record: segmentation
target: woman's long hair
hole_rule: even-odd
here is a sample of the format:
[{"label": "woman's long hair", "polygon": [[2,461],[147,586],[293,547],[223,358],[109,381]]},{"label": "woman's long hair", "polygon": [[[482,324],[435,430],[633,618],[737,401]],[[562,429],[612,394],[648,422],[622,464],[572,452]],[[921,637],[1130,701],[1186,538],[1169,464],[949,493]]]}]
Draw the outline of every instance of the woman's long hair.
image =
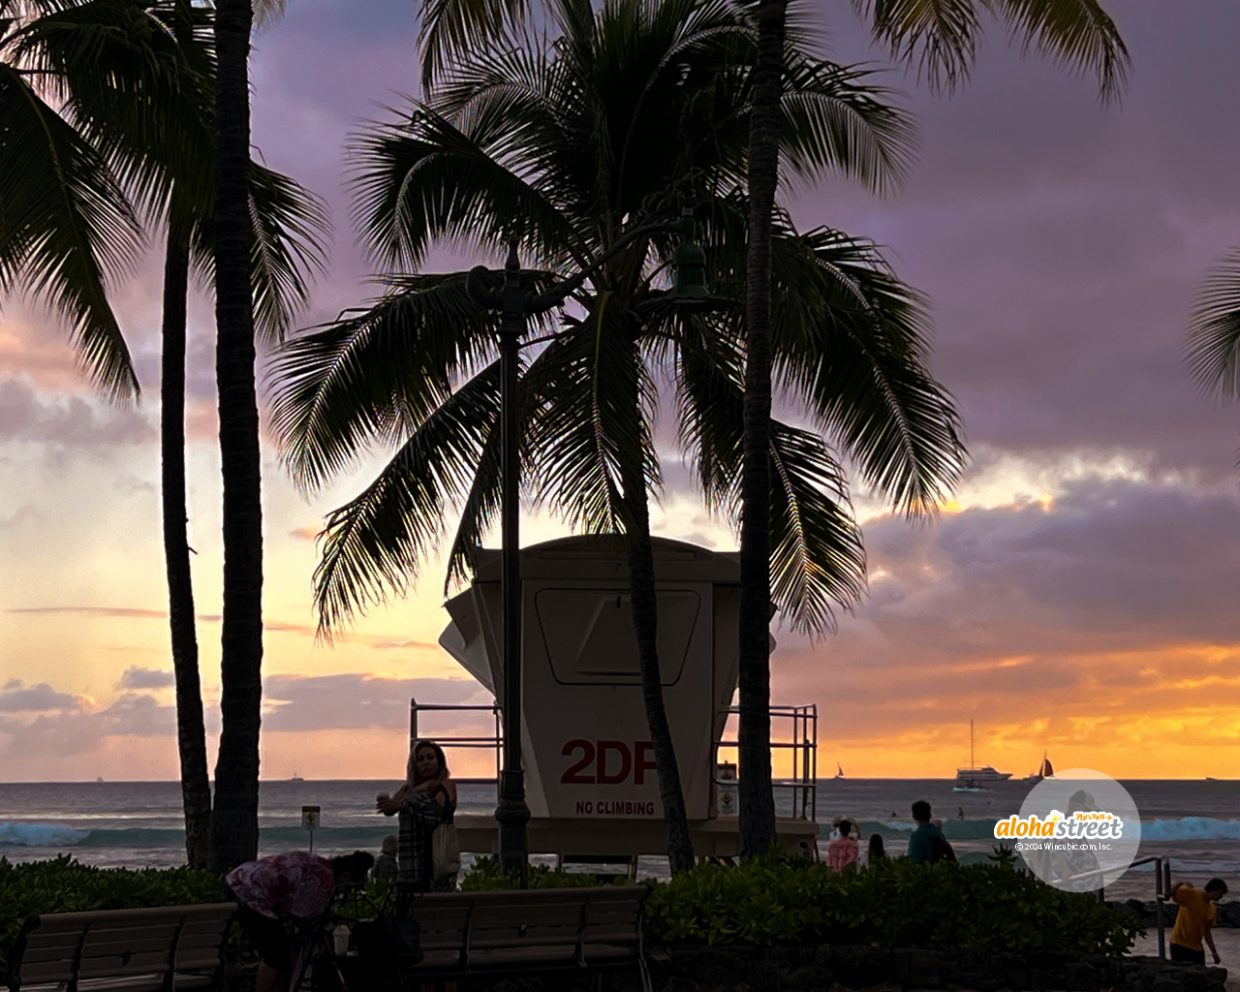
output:
[{"label": "woman's long hair", "polygon": [[416,776],[416,756],[418,751],[426,746],[435,752],[438,765],[438,773],[434,778],[441,782],[449,778],[449,772],[444,751],[440,745],[432,740],[426,739],[421,739],[416,741],[410,750],[407,763],[406,780],[410,785],[416,785],[420,783]]}]

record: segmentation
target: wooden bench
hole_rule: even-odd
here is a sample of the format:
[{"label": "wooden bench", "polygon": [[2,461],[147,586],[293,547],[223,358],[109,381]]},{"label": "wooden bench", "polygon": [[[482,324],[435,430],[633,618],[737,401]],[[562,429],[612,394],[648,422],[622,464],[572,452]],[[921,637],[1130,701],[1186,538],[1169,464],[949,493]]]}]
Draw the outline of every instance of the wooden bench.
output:
[{"label": "wooden bench", "polygon": [[[414,915],[419,924],[423,960],[404,976],[412,979],[543,972],[561,969],[596,969],[627,966],[637,967],[645,992],[651,989],[642,940],[642,905],[649,890],[644,885],[420,894],[414,899]],[[382,962],[357,962],[373,979],[381,976]]]},{"label": "wooden bench", "polygon": [[230,920],[237,908],[234,902],[121,910],[106,910],[30,916],[21,930],[6,972],[10,992],[63,989],[67,992],[112,992],[165,992],[222,987],[223,972],[221,953]]}]

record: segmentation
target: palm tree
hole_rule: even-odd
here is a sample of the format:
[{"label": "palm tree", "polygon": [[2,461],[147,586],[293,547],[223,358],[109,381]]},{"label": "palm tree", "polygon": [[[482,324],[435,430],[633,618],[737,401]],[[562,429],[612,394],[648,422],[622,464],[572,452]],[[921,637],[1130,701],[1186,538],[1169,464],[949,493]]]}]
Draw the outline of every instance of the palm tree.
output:
[{"label": "palm tree", "polygon": [[[770,772],[769,677],[766,632],[769,597],[766,439],[770,416],[771,222],[779,169],[779,134],[780,54],[784,42],[788,0],[759,0],[754,11],[759,31],[749,157],[749,281],[746,294],[747,346],[741,559],[742,595],[740,610],[740,757],[739,814],[743,855],[764,853],[774,840],[775,821]],[[1006,23],[1027,49],[1036,48],[1072,68],[1097,72],[1102,98],[1113,98],[1122,87],[1128,66],[1127,51],[1114,25],[1097,0],[940,0],[912,3],[902,0],[853,0],[853,6],[869,20],[875,38],[888,44],[897,60],[918,65],[933,87],[949,90],[968,76],[983,28],[979,14],[984,10]],[[905,513],[932,512],[934,503],[918,480],[911,480],[903,496]]]},{"label": "palm tree", "polygon": [[[1240,393],[1240,247],[1231,250],[1205,280],[1199,292],[1191,317],[1188,345],[1188,361],[1190,372],[1206,393],[1222,397],[1236,398]],[[1240,472],[1240,452],[1235,466]]]},{"label": "palm tree", "polygon": [[[577,528],[627,534],[634,624],[674,870],[693,862],[658,675],[648,499],[661,482],[652,439],[657,378],[666,376],[675,386],[682,437],[713,506],[736,504],[740,445],[740,339],[736,314],[686,313],[669,303],[657,286],[675,252],[675,236],[658,228],[676,201],[697,202],[720,287],[739,294],[744,278],[744,193],[754,31],[735,6],[716,0],[621,0],[596,13],[581,0],[564,0],[553,7],[560,36],[547,49],[515,30],[490,49],[463,54],[448,65],[428,104],[415,105],[406,121],[374,128],[361,137],[358,160],[359,213],[365,238],[392,274],[384,298],[290,344],[277,361],[274,424],[298,484],[312,489],[343,470],[370,443],[396,444],[397,453],[371,485],[329,517],[315,583],[321,628],[327,633],[391,591],[401,592],[440,537],[448,504],[463,507],[450,554],[448,583],[464,576],[498,501],[498,384],[493,319],[468,301],[463,274],[415,275],[431,240],[448,236],[486,247],[517,231],[545,281],[589,269],[592,277],[540,330],[550,335],[528,361],[521,379],[525,487]],[[825,230],[799,234],[784,219],[778,235],[790,289],[780,344],[789,391],[806,398],[823,424],[854,415],[906,441],[900,452],[930,473],[951,476],[961,457],[954,410],[921,365],[923,323],[918,299],[888,273],[872,247]],[[831,600],[849,601],[859,589],[863,555],[833,456],[817,433],[780,423],[773,432],[777,599],[806,628],[828,623]],[[820,62],[791,45],[787,54],[787,160],[807,179],[831,168],[879,184],[904,166],[910,127],[863,71]],[[852,336],[846,385],[825,376],[818,342],[835,334]],[[860,415],[848,408],[865,385],[865,361],[877,376],[890,364],[898,374]]]},{"label": "palm tree", "polygon": [[[257,818],[261,701],[263,556],[259,425],[255,380],[255,306],[250,265],[256,248],[250,215],[251,173],[248,57],[255,12],[252,0],[217,0],[215,27],[217,70],[215,94],[215,184],[214,237],[217,337],[216,366],[223,493],[224,572],[222,622],[221,705],[222,728],[216,767],[210,865],[219,872],[256,856],[258,840]],[[279,9],[280,0],[272,0],[266,7]]]},{"label": "palm tree", "polygon": [[[36,31],[54,36],[82,22],[91,29],[84,40],[94,44],[93,70],[117,78],[132,62],[157,64],[164,69],[140,87],[90,89],[83,101],[83,131],[122,186],[154,224],[166,228],[161,425],[164,533],[188,858],[192,866],[206,865],[211,802],[208,779],[186,526],[184,454],[184,373],[186,300],[191,262],[208,286],[214,277],[213,175],[200,167],[214,155],[214,63],[210,10],[179,0],[167,4],[145,0],[96,11],[87,5],[39,20]],[[306,298],[306,275],[322,258],[319,236],[326,224],[322,206],[290,180],[253,163],[248,211],[255,233],[251,269],[260,329],[272,339],[281,336]],[[61,56],[60,73],[70,76],[76,69]]]},{"label": "palm tree", "polygon": [[[214,88],[215,66],[211,10],[192,6],[187,0],[175,0],[171,6],[152,5],[149,13],[168,29],[162,43],[175,46],[186,73],[179,90],[153,109],[157,121],[138,120],[135,127],[119,131],[112,150],[116,157],[146,166],[137,172],[150,180],[140,191],[166,229],[162,336],[161,403],[162,502],[165,557],[169,594],[169,618],[176,691],[179,748],[188,862],[192,867],[206,867],[209,856],[211,806],[187,530],[184,430],[186,311],[190,267],[193,263],[207,286],[212,285],[214,268],[213,174],[199,166],[214,155]],[[327,228],[323,207],[291,180],[251,162],[248,216],[252,222],[254,248],[250,262],[259,332],[269,339],[281,339],[298,308],[307,302],[307,275],[322,262],[321,233]]]}]

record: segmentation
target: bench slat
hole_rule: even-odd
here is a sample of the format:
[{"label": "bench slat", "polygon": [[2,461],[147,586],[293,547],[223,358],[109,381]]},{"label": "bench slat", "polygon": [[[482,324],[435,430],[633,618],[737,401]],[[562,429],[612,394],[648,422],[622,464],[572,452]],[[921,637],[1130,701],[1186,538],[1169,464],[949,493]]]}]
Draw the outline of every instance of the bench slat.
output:
[{"label": "bench slat", "polygon": [[155,992],[164,988],[174,944],[178,937],[174,989],[211,986],[220,967],[220,949],[237,904],[229,903],[49,914],[29,918],[19,942],[20,953],[9,965],[11,979],[20,979],[22,992],[37,992],[41,989],[62,988],[77,977],[79,992]]},{"label": "bench slat", "polygon": [[79,927],[83,925],[115,927],[144,923],[152,921],[161,922],[171,917],[193,919],[219,917],[230,917],[236,910],[236,904],[231,902],[164,907],[148,907],[132,909],[87,911],[51,914],[38,917],[41,926],[52,928]]},{"label": "bench slat", "polygon": [[168,953],[166,949],[158,951],[153,951],[130,955],[127,960],[120,955],[112,955],[103,957],[83,958],[79,968],[79,977],[86,978],[118,977],[122,976],[155,973],[163,973],[167,968]]},{"label": "bench slat", "polygon": [[176,933],[175,927],[150,933],[135,933],[125,936],[89,933],[82,949],[83,961],[98,957],[108,957],[121,955],[127,952],[134,954],[149,952],[163,951],[166,957]]}]

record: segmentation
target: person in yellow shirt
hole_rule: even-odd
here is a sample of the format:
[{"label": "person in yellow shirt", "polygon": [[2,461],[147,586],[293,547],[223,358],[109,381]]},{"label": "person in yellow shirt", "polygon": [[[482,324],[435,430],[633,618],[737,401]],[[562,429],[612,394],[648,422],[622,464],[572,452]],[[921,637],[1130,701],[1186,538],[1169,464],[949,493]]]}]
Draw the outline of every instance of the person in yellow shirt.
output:
[{"label": "person in yellow shirt", "polygon": [[1202,941],[1211,951],[1213,963],[1221,962],[1210,931],[1216,919],[1215,905],[1228,890],[1226,883],[1217,877],[1208,881],[1203,891],[1186,882],[1179,882],[1172,889],[1171,898],[1179,907],[1171,937],[1171,960],[1205,965],[1205,953]]}]

